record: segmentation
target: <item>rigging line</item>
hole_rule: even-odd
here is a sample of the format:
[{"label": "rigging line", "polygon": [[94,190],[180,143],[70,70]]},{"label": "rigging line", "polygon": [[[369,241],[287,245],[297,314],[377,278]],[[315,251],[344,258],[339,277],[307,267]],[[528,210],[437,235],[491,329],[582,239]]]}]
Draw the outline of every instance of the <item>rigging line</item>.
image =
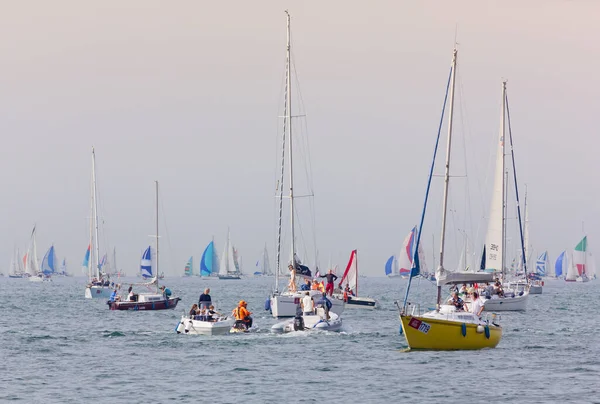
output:
[{"label": "rigging line", "polygon": [[[310,199],[309,208],[312,221],[312,228],[315,257],[315,266],[317,263],[318,259],[316,251],[318,250],[316,222],[316,209],[314,195],[313,171],[308,132],[308,124],[306,119],[301,119],[304,131],[300,132],[305,135],[301,137],[305,143],[301,145],[301,150],[306,163],[304,167],[307,185],[309,188],[309,193],[312,194],[312,198]],[[299,100],[299,115],[305,115],[305,105],[300,84],[299,75],[295,63],[295,58],[294,49],[292,46],[292,64],[294,73],[296,93]]]},{"label": "rigging line", "polygon": [[[283,186],[278,177],[278,173],[282,168],[278,165],[276,157],[274,167],[274,173],[273,177],[275,181],[276,187],[275,192],[276,198],[273,198],[273,211],[275,215],[272,225],[272,235],[274,235],[273,244],[274,242],[276,248],[278,239],[277,232],[277,208],[278,196],[277,194],[279,187]],[[280,83],[279,95],[277,99],[279,103],[283,94],[285,100],[287,101],[286,91],[285,93],[286,83],[285,79],[286,71],[286,58],[284,58],[284,68]],[[274,144],[275,150],[273,155],[278,156],[280,135],[277,128],[274,140]],[[282,113],[278,108],[276,122],[276,127],[279,128],[279,117],[284,116],[285,118],[286,112]],[[285,109],[285,101],[284,103],[284,111]],[[285,129],[284,130],[284,138],[285,136]],[[283,127],[285,128],[285,122]],[[285,155],[285,149],[284,151],[284,157]]]},{"label": "rigging line", "polygon": [[[443,122],[451,80],[453,72],[453,68],[451,66],[447,82],[442,111],[441,115],[434,149],[432,162],[430,168],[426,190],[424,205],[422,211],[417,240],[415,247],[416,254],[413,262],[416,260],[418,265],[418,249],[423,226],[424,218],[426,211],[429,194],[431,186],[432,177],[435,166],[435,164]],[[403,306],[402,312],[406,312],[406,306],[411,283],[413,276],[412,269],[411,267],[411,272],[407,286]]]},{"label": "rigging line", "polygon": [[[464,191],[465,205],[465,214],[463,218],[463,227],[466,231],[467,227],[472,234],[473,230],[472,213],[473,211],[470,200],[469,171],[469,161],[467,151],[467,140],[470,136],[470,128],[465,123],[465,116],[467,113],[466,102],[466,98],[464,95],[464,89],[461,74],[460,76],[460,71],[457,67],[457,71],[459,84],[460,112],[460,118],[462,133],[463,133],[462,142],[463,147],[465,176],[466,178]],[[465,261],[466,259],[466,252],[465,254]]]},{"label": "rigging line", "polygon": [[[517,209],[518,217],[519,229],[521,245],[521,251],[523,258],[523,265],[524,275],[527,280],[527,260],[525,254],[525,250],[523,230],[519,198],[517,177],[516,170],[516,164],[514,156],[514,149],[512,133],[510,115],[508,100],[508,96],[505,89],[505,98],[508,127],[510,143],[512,165],[513,167],[513,173],[515,189],[515,193]],[[506,85],[506,82],[503,84]]]},{"label": "rigging line", "polygon": [[[288,111],[287,95],[289,90],[290,90],[286,84],[284,92],[284,112],[282,140],[281,169],[280,181],[278,185],[279,191],[279,218],[278,222],[277,245],[276,272],[276,276],[277,280],[281,273],[280,269],[281,255],[281,245],[282,225],[283,203],[284,178],[285,172],[285,159],[286,131],[288,123],[287,115]],[[290,65],[290,61],[286,56],[286,75],[289,74]]]},{"label": "rigging line", "polygon": [[[164,198],[161,186],[158,191],[159,194],[159,210],[160,210],[164,228],[168,247],[168,254],[169,258],[168,262],[169,262],[171,268],[175,268],[176,264],[174,261],[174,256],[170,237],[170,233],[168,229],[167,221],[166,212],[164,205]],[[161,274],[157,274],[158,277]],[[165,249],[163,247],[161,250]]]}]

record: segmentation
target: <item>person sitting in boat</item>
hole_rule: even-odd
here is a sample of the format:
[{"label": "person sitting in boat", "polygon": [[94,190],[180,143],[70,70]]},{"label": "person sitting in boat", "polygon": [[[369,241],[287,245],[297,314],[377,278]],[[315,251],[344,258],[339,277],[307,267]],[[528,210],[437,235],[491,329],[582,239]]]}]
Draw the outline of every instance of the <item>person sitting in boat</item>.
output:
[{"label": "person sitting in boat", "polygon": [[300,289],[302,291],[307,291],[311,290],[311,284],[310,280],[306,279],[305,280]]},{"label": "person sitting in boat", "polygon": [[319,290],[320,286],[320,285],[316,278],[315,279],[314,278],[311,286],[311,290]]},{"label": "person sitting in boat", "polygon": [[214,316],[222,316],[222,314],[216,311],[214,306],[212,305],[210,305],[208,309],[206,311],[207,321],[216,321],[216,317],[215,319]]},{"label": "person sitting in boat", "polygon": [[198,309],[198,304],[193,304],[193,305],[190,310],[189,313],[190,318],[195,318],[195,317],[198,313],[199,307]]},{"label": "person sitting in boat", "polygon": [[471,294],[471,301],[472,299],[471,308],[471,312],[479,319],[484,308],[484,305],[479,297],[479,296],[478,292],[474,291]]},{"label": "person sitting in boat", "polygon": [[243,299],[238,303],[238,307],[235,308],[232,313],[234,315],[237,324],[242,323],[248,330],[252,325],[253,320],[250,316],[252,313],[247,310],[247,304]]},{"label": "person sitting in boat", "polygon": [[206,288],[199,298],[199,302],[198,304],[199,308],[203,309],[208,308],[211,304],[210,288]]},{"label": "person sitting in boat", "polygon": [[459,297],[457,292],[455,291],[453,292],[452,293],[451,297],[448,301],[448,304],[454,306],[458,312],[464,310],[464,301]]},{"label": "person sitting in boat", "polygon": [[314,302],[308,291],[307,291],[301,301],[301,303],[302,311],[304,315],[310,315],[314,314]]},{"label": "person sitting in boat", "polygon": [[332,303],[327,297],[327,295],[324,291],[321,298],[316,302],[318,307],[322,307],[323,308],[325,312],[326,318],[328,320],[330,319],[329,312],[333,304]]},{"label": "person sitting in boat", "polygon": [[133,292],[133,289],[132,285],[131,285],[128,290],[128,300],[131,301],[137,301],[137,299],[138,295]]},{"label": "person sitting in boat", "polygon": [[464,296],[466,296],[468,292],[467,286],[466,283],[463,283],[463,284],[459,290],[459,295]]}]

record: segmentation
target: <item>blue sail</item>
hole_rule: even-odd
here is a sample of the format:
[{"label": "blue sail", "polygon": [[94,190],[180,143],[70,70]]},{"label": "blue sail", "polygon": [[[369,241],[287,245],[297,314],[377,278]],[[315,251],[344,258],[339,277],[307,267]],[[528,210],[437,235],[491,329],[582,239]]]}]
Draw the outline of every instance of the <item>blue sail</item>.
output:
[{"label": "blue sail", "polygon": [[536,270],[537,274],[541,276],[545,276],[546,274],[547,251],[544,251],[538,258],[536,262]]},{"label": "blue sail", "polygon": [[42,272],[46,275],[49,275],[55,272],[56,258],[55,253],[54,246],[51,246],[49,250],[46,253],[42,261],[42,265],[41,268]]},{"label": "blue sail", "polygon": [[152,273],[152,261],[151,246],[149,246],[144,252],[142,256],[141,261],[140,268],[142,277],[146,278],[150,278],[153,276]]},{"label": "blue sail", "polygon": [[392,268],[393,266],[394,256],[392,255],[387,261],[385,265],[385,272],[386,276],[387,276],[391,275],[393,270]]},{"label": "blue sail", "polygon": [[565,255],[565,251],[563,251],[559,256],[556,261],[555,268],[555,276],[558,277],[562,275],[563,261]]},{"label": "blue sail", "polygon": [[201,259],[200,266],[200,276],[211,276],[213,267],[214,249],[214,243],[212,240],[207,246],[204,251]]}]

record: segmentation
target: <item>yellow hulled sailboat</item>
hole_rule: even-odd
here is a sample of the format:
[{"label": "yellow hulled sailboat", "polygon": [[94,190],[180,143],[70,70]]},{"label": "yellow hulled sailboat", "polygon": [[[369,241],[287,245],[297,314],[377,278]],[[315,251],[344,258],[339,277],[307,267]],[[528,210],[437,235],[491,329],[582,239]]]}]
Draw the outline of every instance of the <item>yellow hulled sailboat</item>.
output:
[{"label": "yellow hulled sailboat", "polygon": [[[413,262],[403,306],[399,307],[402,330],[410,349],[433,350],[471,350],[487,348],[494,348],[499,343],[502,336],[502,328],[497,324],[495,315],[491,313],[491,321],[481,318],[474,313],[467,311],[458,311],[454,305],[441,304],[441,292],[442,286],[466,283],[492,282],[492,274],[483,272],[449,272],[444,269],[444,255],[449,182],[450,178],[450,165],[454,96],[457,50],[454,49],[450,74],[446,94],[450,96],[446,161],[445,167],[441,239],[439,266],[436,271],[437,293],[437,309],[421,314],[420,306],[409,303],[408,298],[412,278],[419,275],[419,243],[428,200],[431,181],[435,165],[435,158],[440,138],[441,128],[441,120],[434,155],[430,171],[425,201],[422,213],[420,226],[413,249]],[[412,309],[409,314],[408,307]]]}]

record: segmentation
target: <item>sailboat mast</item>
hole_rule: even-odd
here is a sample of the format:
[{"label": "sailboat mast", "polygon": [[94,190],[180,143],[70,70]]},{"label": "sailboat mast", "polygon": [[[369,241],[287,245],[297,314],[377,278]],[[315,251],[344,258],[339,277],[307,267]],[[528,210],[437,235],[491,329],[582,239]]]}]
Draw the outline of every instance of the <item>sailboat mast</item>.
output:
[{"label": "sailboat mast", "polygon": [[99,255],[99,228],[98,221],[97,198],[96,178],[95,171],[95,151],[93,147],[92,152],[92,198],[93,202],[92,207],[92,217],[93,223],[94,235],[95,265],[95,269],[94,273],[98,279],[100,278]]},{"label": "sailboat mast", "polygon": [[356,267],[356,271],[355,275],[356,279],[356,287],[355,285],[356,291],[355,289],[356,296],[359,296],[358,291],[358,284],[359,280],[358,269],[358,253],[356,249],[355,253]]},{"label": "sailboat mast", "polygon": [[286,53],[287,69],[286,73],[287,101],[287,114],[286,118],[288,122],[288,134],[289,144],[288,148],[289,172],[289,188],[290,210],[291,238],[291,261],[294,268],[296,267],[295,240],[294,206],[293,185],[293,177],[292,128],[292,119],[291,110],[292,108],[291,85],[291,32],[290,28],[291,18],[289,13],[286,9],[287,21],[287,40]]},{"label": "sailboat mast", "polygon": [[158,293],[159,273],[159,218],[159,196],[158,181],[155,181],[156,203],[156,210],[155,215],[156,213],[156,274],[155,272],[156,279],[156,283],[157,291]]},{"label": "sailboat mast", "polygon": [[[501,257],[501,269],[503,280],[505,280],[506,272],[505,266],[506,258],[506,211],[507,205],[506,196],[506,185],[508,174],[507,172],[506,175],[503,175],[502,188],[501,190],[503,207],[502,208],[502,245],[503,245]],[[501,135],[501,155],[502,153],[501,165],[502,173],[505,173],[505,128],[506,106],[506,81],[502,81],[502,96],[501,119],[500,131]]]},{"label": "sailboat mast", "polygon": [[[446,158],[445,168],[443,200],[442,225],[440,240],[439,273],[444,272],[444,261],[445,239],[447,216],[448,194],[449,187],[451,147],[451,143],[453,124],[454,96],[456,72],[457,51],[456,47],[453,52],[452,67],[452,76],[450,90],[450,102],[449,111],[448,132]],[[438,286],[437,291],[437,303],[436,307],[439,312],[441,301],[441,286]]]}]

